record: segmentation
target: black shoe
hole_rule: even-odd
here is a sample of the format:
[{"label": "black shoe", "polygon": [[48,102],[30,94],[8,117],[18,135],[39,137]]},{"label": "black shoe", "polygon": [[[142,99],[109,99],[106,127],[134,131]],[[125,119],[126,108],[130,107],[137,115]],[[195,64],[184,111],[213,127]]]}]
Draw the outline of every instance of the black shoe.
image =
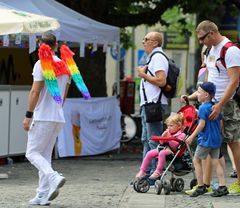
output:
[{"label": "black shoe", "polygon": [[192,197],[196,197],[200,195],[202,195],[207,192],[208,192],[206,187],[204,186],[198,186],[194,192],[189,196]]},{"label": "black shoe", "polygon": [[211,195],[213,197],[219,197],[229,194],[228,190],[226,186],[222,186],[224,187],[220,187],[214,191]]},{"label": "black shoe", "polygon": [[235,178],[237,178],[237,174],[236,170],[234,170],[230,173],[230,177]]}]

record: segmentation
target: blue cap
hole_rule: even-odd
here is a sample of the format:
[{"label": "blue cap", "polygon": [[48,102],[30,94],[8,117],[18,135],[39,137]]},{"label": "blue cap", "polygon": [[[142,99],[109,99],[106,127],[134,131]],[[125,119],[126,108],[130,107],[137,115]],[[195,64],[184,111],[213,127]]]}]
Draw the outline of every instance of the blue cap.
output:
[{"label": "blue cap", "polygon": [[212,96],[214,97],[216,92],[216,88],[215,84],[214,84],[211,82],[205,82],[199,85],[201,88]]}]

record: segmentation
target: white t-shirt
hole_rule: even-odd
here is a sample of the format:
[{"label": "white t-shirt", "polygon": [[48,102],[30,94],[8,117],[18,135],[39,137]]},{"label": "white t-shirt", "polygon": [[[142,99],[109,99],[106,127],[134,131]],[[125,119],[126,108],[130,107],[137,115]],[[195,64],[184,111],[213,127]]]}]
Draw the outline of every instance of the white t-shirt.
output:
[{"label": "white t-shirt", "polygon": [[[147,102],[156,102],[158,101],[161,90],[160,87],[152,84],[147,81],[144,81],[144,79],[141,80],[140,89],[140,96],[141,100],[140,105],[141,106],[145,104],[145,101],[142,88],[142,82],[143,82],[147,98]],[[166,76],[167,76],[168,70],[168,61],[162,54],[158,53],[153,55],[149,64],[148,65],[148,70],[150,70],[154,76],[157,71],[161,70],[165,71]],[[157,47],[148,55],[148,59],[150,58],[151,54],[157,51],[159,51],[163,52],[161,47]],[[162,93],[161,102],[163,104],[168,104],[167,99]],[[151,76],[151,75],[148,71],[147,73],[148,74]]]},{"label": "white t-shirt", "polygon": [[[215,99],[218,101],[222,98],[225,90],[230,80],[227,71],[226,67],[227,68],[238,66],[240,66],[240,51],[237,47],[233,46],[227,49],[227,51],[225,55],[225,60],[226,68],[222,65],[220,60],[216,61],[220,56],[220,52],[222,48],[226,43],[230,41],[230,40],[225,37],[224,40],[217,45],[212,47],[208,55],[206,60],[206,64],[208,71],[208,81],[213,82],[216,86],[216,90]],[[216,63],[219,69],[219,72],[216,66]]]},{"label": "white t-shirt", "polygon": [[[60,122],[64,123],[65,121],[62,105],[55,102],[53,98],[50,94],[48,90],[46,85],[44,83],[44,87],[42,90],[40,94],[39,99],[34,111],[33,120],[38,121],[47,121]],[[57,78],[58,85],[60,89],[60,91],[61,97],[63,100],[66,87],[69,77],[69,75],[62,75],[58,77]],[[35,64],[33,70],[33,77],[34,81],[43,81],[43,75],[40,60],[38,60]],[[61,61],[57,56],[53,56],[54,61]]]}]

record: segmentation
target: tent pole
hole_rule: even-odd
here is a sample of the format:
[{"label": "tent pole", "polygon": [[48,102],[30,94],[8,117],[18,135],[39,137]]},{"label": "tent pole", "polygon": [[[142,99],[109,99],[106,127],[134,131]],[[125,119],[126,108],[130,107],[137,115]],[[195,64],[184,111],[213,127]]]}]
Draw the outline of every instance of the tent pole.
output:
[{"label": "tent pole", "polygon": [[117,53],[116,68],[116,75],[117,89],[117,96],[120,96],[120,45],[121,44],[117,45]]},{"label": "tent pole", "polygon": [[[134,78],[135,76],[135,50],[132,46],[131,55],[131,77]],[[135,27],[132,27],[132,43],[136,44],[135,43]]]}]

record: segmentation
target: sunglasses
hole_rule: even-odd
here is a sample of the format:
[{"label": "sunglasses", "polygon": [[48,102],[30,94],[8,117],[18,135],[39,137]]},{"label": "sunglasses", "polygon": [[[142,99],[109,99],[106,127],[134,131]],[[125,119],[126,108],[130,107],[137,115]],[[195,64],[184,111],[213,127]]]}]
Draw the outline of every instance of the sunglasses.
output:
[{"label": "sunglasses", "polygon": [[149,38],[144,37],[143,40],[144,42],[151,41],[157,41]]},{"label": "sunglasses", "polygon": [[210,31],[209,31],[201,37],[197,38],[200,40],[198,41],[204,41],[205,38],[209,35]]}]

